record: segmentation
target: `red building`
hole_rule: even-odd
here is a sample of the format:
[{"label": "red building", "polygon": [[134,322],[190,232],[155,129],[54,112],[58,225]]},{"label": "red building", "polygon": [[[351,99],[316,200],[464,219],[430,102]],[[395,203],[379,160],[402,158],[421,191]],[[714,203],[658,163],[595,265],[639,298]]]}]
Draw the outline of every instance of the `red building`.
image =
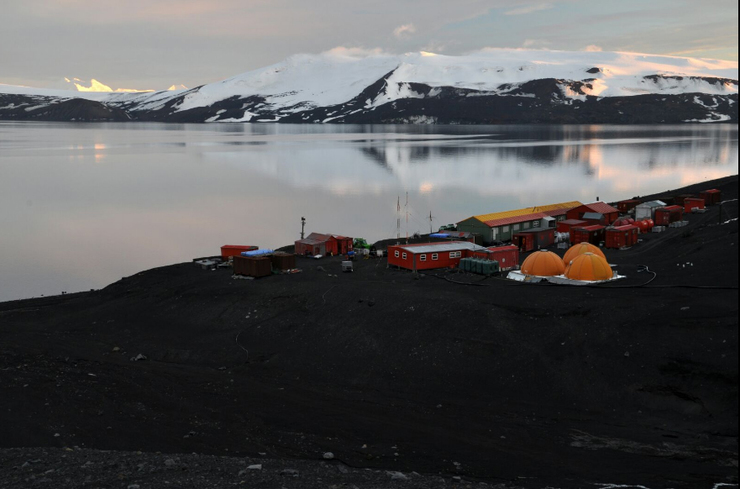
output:
[{"label": "red building", "polygon": [[721,191],[717,189],[708,189],[700,192],[699,196],[704,199],[706,205],[710,205],[719,204],[721,201]]},{"label": "red building", "polygon": [[516,245],[520,251],[525,252],[545,248],[555,243],[555,228],[536,228],[529,230],[520,232],[513,235],[512,240],[512,244]]},{"label": "red building", "polygon": [[705,208],[705,200],[702,198],[685,198],[683,205],[685,213],[691,213],[694,208],[703,209]]},{"label": "red building", "polygon": [[572,245],[583,242],[587,242],[598,246],[601,241],[604,241],[605,235],[605,226],[599,225],[589,225],[591,226],[575,227],[570,230],[570,241]]},{"label": "red building", "polygon": [[487,248],[488,253],[477,257],[481,258],[485,258],[498,261],[500,270],[507,270],[516,267],[519,263],[519,250],[517,246],[513,245],[506,246],[492,247]]},{"label": "red building", "polygon": [[672,205],[660,209],[656,209],[655,214],[655,225],[660,226],[667,226],[674,222],[682,221],[683,217],[683,207],[676,205]]},{"label": "red building", "polygon": [[584,214],[589,213],[595,213],[604,215],[605,224],[612,224],[619,216],[619,210],[604,202],[598,201],[596,202],[582,205],[574,208],[567,211],[566,215],[567,219],[576,219],[580,220],[584,218]]},{"label": "red building", "polygon": [[388,264],[411,270],[422,270],[444,268],[453,268],[458,266],[460,259],[470,256],[475,252],[487,252],[485,248],[466,241],[445,242],[394,245],[388,246]]},{"label": "red building", "polygon": [[639,232],[639,228],[634,225],[623,225],[606,229],[605,234],[605,248],[620,248],[632,246],[637,243]]},{"label": "red building", "polygon": [[637,199],[630,199],[617,202],[617,208],[619,212],[625,214],[627,213],[641,203],[641,200]]},{"label": "red building", "polygon": [[353,238],[330,234],[312,233],[304,239],[295,241],[295,254],[312,256],[321,255],[332,255],[345,254],[353,249]]}]

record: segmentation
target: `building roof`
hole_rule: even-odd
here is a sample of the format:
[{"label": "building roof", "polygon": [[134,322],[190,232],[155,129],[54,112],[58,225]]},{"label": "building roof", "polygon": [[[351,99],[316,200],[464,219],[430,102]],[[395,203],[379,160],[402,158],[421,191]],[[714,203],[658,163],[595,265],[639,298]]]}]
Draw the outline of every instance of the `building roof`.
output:
[{"label": "building roof", "polygon": [[422,243],[402,245],[391,245],[413,254],[426,253],[437,253],[441,252],[465,250],[476,251],[487,251],[486,248],[467,241],[454,241],[450,242]]},{"label": "building roof", "polygon": [[614,213],[619,213],[619,210],[610,205],[605,202],[601,201],[585,204],[581,207],[585,207],[589,209],[593,212],[599,213],[604,215]]},{"label": "building roof", "polygon": [[503,226],[525,222],[530,221],[539,220],[543,218],[548,217],[543,213],[533,213],[516,216],[507,217],[486,221],[483,222],[490,227],[496,227]]},{"label": "building roof", "polygon": [[637,205],[639,206],[636,207],[650,207],[650,208],[666,206],[666,203],[662,201],[658,200],[654,200],[652,201],[645,202]]},{"label": "building roof", "polygon": [[[472,216],[472,218],[476,219],[492,227],[542,218],[546,216],[555,216],[564,214],[568,210],[583,205],[578,201],[566,202],[525,208],[507,211],[484,214]],[[532,216],[537,215],[540,217],[533,217],[529,219],[524,219],[517,221],[497,223],[498,221],[522,216]]]},{"label": "building roof", "polygon": [[600,220],[604,218],[604,214],[596,212],[585,212],[582,217],[582,219],[587,220]]}]

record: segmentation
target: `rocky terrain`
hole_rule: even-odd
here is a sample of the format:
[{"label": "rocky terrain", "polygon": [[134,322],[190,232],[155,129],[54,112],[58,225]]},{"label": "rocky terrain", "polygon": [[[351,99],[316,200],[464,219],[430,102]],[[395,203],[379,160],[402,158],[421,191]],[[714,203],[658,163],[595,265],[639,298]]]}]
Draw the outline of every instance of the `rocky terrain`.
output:
[{"label": "rocky terrain", "polygon": [[[687,217],[688,226],[644,235],[642,242],[628,250],[606,250],[607,257],[626,278],[606,285],[579,287],[520,283],[445,270],[418,275],[387,268],[383,259],[357,260],[354,273],[342,273],[338,257],[319,260],[298,258],[300,273],[275,275],[257,280],[234,279],[228,269],[204,269],[191,262],[145,271],[93,292],[0,303],[0,487],[329,487],[422,487],[576,488],[591,487],[709,488],[737,486],[737,417],[738,407],[737,204],[736,200]],[[717,187],[726,199],[737,199],[737,176],[668,192],[670,196]]]}]

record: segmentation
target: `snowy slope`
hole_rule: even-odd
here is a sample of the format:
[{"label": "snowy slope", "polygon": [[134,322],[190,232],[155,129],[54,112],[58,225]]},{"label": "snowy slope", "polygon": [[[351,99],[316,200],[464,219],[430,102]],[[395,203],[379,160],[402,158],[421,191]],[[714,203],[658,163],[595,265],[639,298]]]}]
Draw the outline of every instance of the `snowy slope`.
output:
[{"label": "snowy slope", "polygon": [[[364,56],[352,56],[345,50],[334,50],[314,55],[305,54],[295,55],[277,64],[189,90],[142,93],[109,93],[35,89],[0,85],[0,94],[33,97],[23,102],[36,108],[52,100],[83,99],[124,111],[128,119],[205,122],[283,121],[313,122],[378,121],[436,122],[441,117],[450,123],[461,119],[440,108],[439,99],[484,97],[496,117],[477,114],[480,122],[494,122],[502,110],[510,111],[522,106],[523,113],[550,108],[542,121],[570,120],[558,106],[582,102],[604,101],[598,110],[591,110],[589,122],[604,112],[604,122],[625,110],[613,108],[609,100],[644,95],[673,96],[672,104],[695,106],[679,120],[736,120],[738,63],[728,61],[614,52],[575,52],[509,49],[487,49],[464,56],[447,56],[424,52],[395,55],[377,53]],[[404,106],[406,119],[393,118],[391,111]],[[436,104],[436,117],[425,111],[424,103]],[[675,98],[687,94],[696,95],[688,99]],[[655,106],[660,98],[644,102]],[[653,121],[664,121],[653,113]],[[513,97],[521,100],[512,105]],[[571,110],[582,108],[577,103]]]}]

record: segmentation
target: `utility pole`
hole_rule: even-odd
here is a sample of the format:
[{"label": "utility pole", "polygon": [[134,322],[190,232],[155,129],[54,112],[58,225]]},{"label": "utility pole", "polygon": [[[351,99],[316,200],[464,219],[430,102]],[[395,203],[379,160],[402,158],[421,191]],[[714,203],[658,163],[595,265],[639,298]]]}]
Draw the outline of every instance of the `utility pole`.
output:
[{"label": "utility pole", "polygon": [[301,227],[302,225],[301,232],[301,240],[305,239],[304,238],[304,234],[305,224],[306,220],[305,217],[301,217]]}]

